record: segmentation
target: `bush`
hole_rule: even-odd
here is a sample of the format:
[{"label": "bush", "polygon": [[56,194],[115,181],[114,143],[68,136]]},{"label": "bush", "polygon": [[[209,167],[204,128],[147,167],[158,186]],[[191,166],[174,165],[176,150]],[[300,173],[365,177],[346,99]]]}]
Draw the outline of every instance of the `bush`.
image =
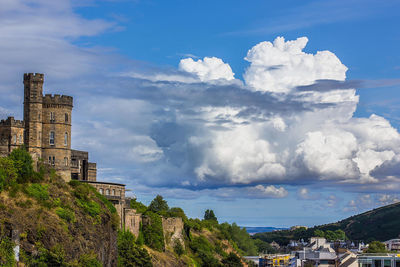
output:
[{"label": "bush", "polygon": [[14,163],[10,158],[6,157],[0,157],[0,192],[5,189],[6,189],[12,184],[16,182],[17,178],[17,171],[14,165]]},{"label": "bush", "polygon": [[385,244],[378,241],[373,241],[369,244],[368,248],[366,252],[369,253],[383,253],[387,252]]},{"label": "bush", "polygon": [[34,183],[35,184],[31,184],[27,189],[26,187],[26,191],[28,194],[30,196],[41,202],[45,201],[49,199],[48,186],[49,185],[45,185]]},{"label": "bush", "polygon": [[242,267],[243,265],[240,259],[235,253],[231,252],[228,256],[223,259],[222,262],[223,266],[230,267]]},{"label": "bush", "polygon": [[56,214],[62,219],[63,219],[68,222],[74,222],[75,220],[75,213],[72,211],[68,209],[63,209],[65,208],[58,207],[56,210]]},{"label": "bush", "polygon": [[77,202],[78,206],[79,206],[85,210],[85,212],[89,214],[90,216],[95,217],[100,214],[101,210],[101,208],[99,204],[97,202],[89,200],[88,201],[77,199]]},{"label": "bush", "polygon": [[81,256],[79,262],[79,266],[84,267],[102,267],[102,265],[97,258],[95,254],[85,254]]},{"label": "bush", "polygon": [[151,259],[148,253],[145,249],[141,248],[135,243],[135,239],[132,233],[128,231],[120,231],[118,234],[118,242],[117,240],[118,248],[118,267],[131,267],[135,266],[150,267],[152,266]]},{"label": "bush", "polygon": [[176,240],[173,248],[175,253],[179,256],[183,255],[185,253],[184,248],[181,243],[182,242],[180,242],[177,240]]},{"label": "bush", "polygon": [[147,207],[143,204],[135,199],[131,199],[130,204],[130,206],[131,208],[136,210],[136,213],[142,213],[142,214],[146,212],[147,211]]},{"label": "bush", "polygon": [[15,263],[14,253],[13,248],[14,248],[14,244],[12,242],[9,238],[3,238],[0,243],[0,265],[2,266],[9,267],[13,267]]},{"label": "bush", "polygon": [[18,183],[22,183],[29,182],[34,173],[33,166],[33,161],[31,156],[27,150],[23,147],[15,149],[14,149],[9,156],[9,157],[14,163],[17,173],[17,181]]},{"label": "bush", "polygon": [[159,251],[163,251],[164,249],[164,238],[162,225],[162,221],[161,217],[157,214],[150,211],[149,211],[145,213],[145,214],[149,220],[149,224],[143,224],[143,231],[144,243],[148,246],[154,249]]},{"label": "bush", "polygon": [[188,219],[183,210],[184,209],[182,209],[178,207],[173,207],[169,209],[167,215],[169,217],[178,217],[182,218],[183,221],[186,221]]}]

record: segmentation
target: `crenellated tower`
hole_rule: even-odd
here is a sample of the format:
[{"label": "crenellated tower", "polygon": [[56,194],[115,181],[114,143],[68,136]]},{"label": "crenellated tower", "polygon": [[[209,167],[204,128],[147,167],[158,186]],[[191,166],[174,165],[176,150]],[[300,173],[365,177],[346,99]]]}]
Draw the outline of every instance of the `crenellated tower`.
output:
[{"label": "crenellated tower", "polygon": [[42,157],[42,113],[43,91],[44,75],[37,73],[26,73],[23,80],[24,86],[24,120],[25,126],[24,143],[30,153],[35,161]]},{"label": "crenellated tower", "polygon": [[62,177],[67,181],[71,179],[71,118],[73,103],[73,99],[71,96],[46,94],[43,98],[42,119],[42,127],[43,131],[42,138],[42,157],[44,161],[53,166]]}]

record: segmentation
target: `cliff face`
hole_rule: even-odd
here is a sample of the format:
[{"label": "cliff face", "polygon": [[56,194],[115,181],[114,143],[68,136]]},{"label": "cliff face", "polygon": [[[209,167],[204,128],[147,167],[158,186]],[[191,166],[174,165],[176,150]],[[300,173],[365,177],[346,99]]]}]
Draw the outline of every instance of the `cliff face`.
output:
[{"label": "cliff face", "polygon": [[10,237],[20,245],[20,261],[27,263],[35,262],[41,258],[53,258],[66,263],[78,263],[87,258],[97,259],[103,266],[117,266],[117,233],[118,221],[115,214],[90,186],[77,183],[73,184],[66,184],[58,176],[39,183],[30,183],[18,185],[11,189],[0,193],[0,240]]}]

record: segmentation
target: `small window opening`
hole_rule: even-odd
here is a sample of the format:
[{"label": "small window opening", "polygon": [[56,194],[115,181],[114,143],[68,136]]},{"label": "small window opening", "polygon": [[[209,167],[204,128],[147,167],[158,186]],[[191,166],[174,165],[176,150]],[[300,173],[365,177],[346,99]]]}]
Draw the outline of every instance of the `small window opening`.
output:
[{"label": "small window opening", "polygon": [[55,116],[54,112],[50,112],[50,122],[53,123],[55,122]]},{"label": "small window opening", "polygon": [[65,132],[64,139],[64,146],[67,146],[68,144],[68,134],[69,133]]},{"label": "small window opening", "polygon": [[68,122],[69,117],[68,119],[68,115],[69,114],[65,113],[65,122]]},{"label": "small window opening", "polygon": [[50,132],[50,137],[49,141],[50,145],[54,145],[55,143],[55,132],[53,131]]}]

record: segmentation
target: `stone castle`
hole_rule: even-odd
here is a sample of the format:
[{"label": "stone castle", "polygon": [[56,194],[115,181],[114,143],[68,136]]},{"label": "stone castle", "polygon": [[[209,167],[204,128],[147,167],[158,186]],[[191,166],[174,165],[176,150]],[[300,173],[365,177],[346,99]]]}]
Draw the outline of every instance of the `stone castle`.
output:
[{"label": "stone castle", "polygon": [[[16,148],[24,145],[33,158],[36,165],[40,160],[54,168],[59,175],[67,182],[72,179],[91,184],[110,201],[114,204],[120,217],[121,227],[125,227],[137,236],[139,232],[139,224],[147,222],[135,210],[130,208],[130,198],[125,198],[125,185],[123,184],[97,181],[97,167],[96,163],[89,162],[89,152],[71,149],[71,133],[73,100],[72,96],[43,94],[44,74],[36,73],[26,73],[23,78],[24,90],[24,116],[23,121],[9,117],[0,121],[0,156],[7,156]],[[182,235],[183,223],[181,218],[163,218],[164,234],[170,236],[183,243]]]}]

